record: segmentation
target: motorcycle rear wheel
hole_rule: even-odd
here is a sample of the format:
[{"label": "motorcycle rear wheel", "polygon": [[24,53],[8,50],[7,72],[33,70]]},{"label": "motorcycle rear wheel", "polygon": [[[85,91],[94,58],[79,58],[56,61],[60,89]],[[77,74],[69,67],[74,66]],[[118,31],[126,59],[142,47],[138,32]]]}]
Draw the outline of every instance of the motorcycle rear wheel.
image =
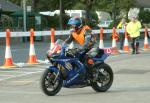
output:
[{"label": "motorcycle rear wheel", "polygon": [[42,76],[41,81],[41,87],[44,93],[49,96],[53,96],[57,94],[61,89],[63,82],[63,80],[59,74],[59,76],[55,83],[54,82],[56,76],[55,72],[52,71],[48,69],[46,69]]},{"label": "motorcycle rear wheel", "polygon": [[106,92],[111,86],[113,82],[113,72],[111,68],[108,64],[102,63],[104,64],[98,64],[94,66],[94,69],[98,70],[98,80],[94,81],[91,81],[91,87],[97,92]]}]

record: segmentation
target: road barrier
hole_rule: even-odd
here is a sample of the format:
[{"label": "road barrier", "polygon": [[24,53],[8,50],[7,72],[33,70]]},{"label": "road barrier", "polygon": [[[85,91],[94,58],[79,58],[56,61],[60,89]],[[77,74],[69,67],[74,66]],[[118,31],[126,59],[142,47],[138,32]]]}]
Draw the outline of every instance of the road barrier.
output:
[{"label": "road barrier", "polygon": [[[29,37],[30,36],[30,32],[23,32],[19,31],[21,32],[11,32],[11,37]],[[50,35],[50,31],[35,31],[34,35],[35,34],[34,36],[49,36]],[[55,31],[55,35],[69,35],[70,33],[70,31],[68,30],[61,31],[59,30],[57,31]],[[112,33],[113,30],[111,29],[104,29],[103,33],[105,34],[108,33],[108,34]],[[0,38],[2,38],[6,37],[5,32],[0,32]],[[92,30],[93,34],[98,34],[101,32],[98,30]],[[125,32],[121,29],[116,29],[116,32],[120,32],[123,33]],[[145,29],[141,29],[140,32],[145,32]],[[150,31],[150,29],[147,30]]]}]

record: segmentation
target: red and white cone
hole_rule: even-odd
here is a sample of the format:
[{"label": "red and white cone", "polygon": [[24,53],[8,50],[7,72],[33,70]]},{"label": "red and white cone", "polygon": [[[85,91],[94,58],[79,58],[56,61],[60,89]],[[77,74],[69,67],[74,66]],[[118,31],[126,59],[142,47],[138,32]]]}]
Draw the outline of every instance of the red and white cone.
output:
[{"label": "red and white cone", "polygon": [[129,46],[127,33],[126,28],[125,29],[125,37],[123,50],[126,52],[129,52]]},{"label": "red and white cone", "polygon": [[8,28],[6,31],[6,45],[5,56],[4,65],[0,67],[1,68],[7,68],[18,67],[13,64],[13,63],[11,51],[10,46],[10,31]]},{"label": "red and white cone", "polygon": [[54,48],[55,40],[55,31],[52,27],[51,32],[51,38],[50,49]]},{"label": "red and white cone", "polygon": [[113,48],[117,48],[117,46],[116,39],[114,37],[112,40],[112,46]]},{"label": "red and white cone", "polygon": [[100,30],[100,37],[99,48],[104,48],[103,37],[103,31],[104,31],[102,27]]},{"label": "red and white cone", "polygon": [[112,46],[113,50],[112,54],[119,54],[119,52],[117,48],[116,37],[115,39],[116,31],[115,27],[113,27],[113,31],[112,40]]},{"label": "red and white cone", "polygon": [[34,43],[34,31],[35,30],[31,29],[30,34],[30,47],[29,54],[28,63],[31,64],[37,64],[38,63],[37,60],[35,52]]},{"label": "red and white cone", "polygon": [[149,49],[148,39],[147,35],[144,39],[144,49]]},{"label": "red and white cone", "polygon": [[148,33],[147,27],[145,28],[145,32],[144,45],[144,50],[150,49],[149,48],[148,39],[147,34],[148,36],[147,31]]},{"label": "red and white cone", "polygon": [[129,52],[129,47],[128,38],[125,38],[123,50],[126,52]]}]

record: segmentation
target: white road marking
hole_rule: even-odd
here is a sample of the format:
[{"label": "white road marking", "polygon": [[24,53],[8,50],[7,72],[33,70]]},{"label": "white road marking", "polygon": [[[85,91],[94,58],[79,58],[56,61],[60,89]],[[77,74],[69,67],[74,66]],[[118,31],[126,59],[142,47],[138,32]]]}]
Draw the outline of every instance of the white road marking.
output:
[{"label": "white road marking", "polygon": [[0,77],[9,77],[14,75],[9,75],[3,74],[5,75],[0,75]]},{"label": "white road marking", "polygon": [[15,76],[8,77],[3,79],[0,79],[0,81],[4,81],[10,79],[21,77],[29,75],[39,73],[43,71],[35,71],[37,72],[33,72],[22,74]]},{"label": "white road marking", "polygon": [[4,90],[6,91],[0,91],[0,93],[11,94],[9,93],[14,94],[42,94],[42,92],[38,92],[32,91],[34,92],[30,91],[8,91]]}]

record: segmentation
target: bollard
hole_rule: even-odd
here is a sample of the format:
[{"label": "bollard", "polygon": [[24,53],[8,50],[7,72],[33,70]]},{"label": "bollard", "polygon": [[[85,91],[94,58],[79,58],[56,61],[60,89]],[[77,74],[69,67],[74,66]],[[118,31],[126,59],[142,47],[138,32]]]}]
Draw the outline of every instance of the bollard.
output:
[{"label": "bollard", "polygon": [[53,27],[51,30],[51,34],[50,38],[51,38],[50,48],[51,50],[54,46],[55,40],[55,31]]},{"label": "bollard", "polygon": [[113,27],[113,31],[112,40],[112,46],[113,48],[117,48],[116,40],[115,35],[116,37],[116,31],[115,27]]},{"label": "bollard", "polygon": [[125,37],[123,50],[126,52],[129,52],[129,46],[128,37],[126,29],[126,26],[125,28],[125,35],[124,33]]},{"label": "bollard", "polygon": [[34,43],[34,30],[32,28],[30,31],[30,48],[29,53],[28,64],[37,64],[38,63],[37,60],[35,52]]},{"label": "bollard", "polygon": [[4,65],[0,67],[1,68],[10,68],[17,67],[17,66],[13,64],[13,61],[10,47],[10,31],[8,28],[6,31],[6,43],[5,56]]},{"label": "bollard", "polygon": [[119,52],[117,48],[116,37],[116,31],[115,27],[113,27],[113,31],[112,40],[112,47],[113,49],[112,54],[119,54]]},{"label": "bollard", "polygon": [[99,48],[104,48],[103,37],[103,31],[104,31],[102,27],[100,30],[100,37]]},{"label": "bollard", "polygon": [[145,50],[149,49],[148,38],[148,31],[146,26],[145,28],[145,32],[144,45],[144,50]]}]

